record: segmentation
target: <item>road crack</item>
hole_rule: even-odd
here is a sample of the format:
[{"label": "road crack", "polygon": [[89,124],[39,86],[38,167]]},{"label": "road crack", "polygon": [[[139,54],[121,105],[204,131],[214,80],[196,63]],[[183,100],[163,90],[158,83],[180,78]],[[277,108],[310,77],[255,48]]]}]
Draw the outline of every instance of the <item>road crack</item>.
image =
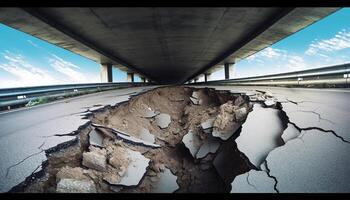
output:
[{"label": "road crack", "polygon": [[[6,171],[6,178],[7,178],[9,173],[11,169],[11,168],[15,167],[19,165],[28,159],[41,153],[45,151],[45,150],[41,148],[44,146],[44,145],[46,141],[44,141],[38,148],[40,151],[30,155],[26,157],[20,161],[15,164],[8,167]],[[37,170],[36,168],[35,170]]]},{"label": "road crack", "polygon": [[251,184],[249,180],[249,175],[250,175],[248,171],[247,173],[246,180],[248,184],[249,185],[253,187],[257,192],[259,190],[254,186],[256,185]]},{"label": "road crack", "polygon": [[278,194],[279,192],[279,190],[277,188],[278,181],[276,177],[271,175],[270,172],[270,170],[267,163],[267,161],[266,159],[264,163],[266,168],[266,173],[268,176],[269,177],[273,179],[275,183],[274,185],[274,189]]}]

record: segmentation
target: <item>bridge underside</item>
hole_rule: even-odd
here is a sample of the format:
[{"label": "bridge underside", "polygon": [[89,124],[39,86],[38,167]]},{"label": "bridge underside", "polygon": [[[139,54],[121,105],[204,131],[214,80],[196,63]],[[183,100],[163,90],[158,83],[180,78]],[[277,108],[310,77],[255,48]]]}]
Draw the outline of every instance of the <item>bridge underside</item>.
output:
[{"label": "bridge underside", "polygon": [[300,30],[337,10],[337,8],[204,8],[100,8],[0,8],[0,22],[103,64],[110,64],[130,73],[135,73],[154,81],[161,83],[182,83],[203,73],[211,73],[225,63],[234,63],[261,50],[266,47]]}]

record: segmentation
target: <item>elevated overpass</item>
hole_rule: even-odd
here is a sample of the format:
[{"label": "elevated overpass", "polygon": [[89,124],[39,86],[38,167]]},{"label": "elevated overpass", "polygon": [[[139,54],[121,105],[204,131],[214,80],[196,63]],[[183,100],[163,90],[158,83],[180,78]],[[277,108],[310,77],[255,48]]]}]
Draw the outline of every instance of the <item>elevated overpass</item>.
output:
[{"label": "elevated overpass", "polygon": [[[94,127],[92,121],[100,117],[106,121],[105,113],[113,114],[122,110],[124,105],[129,109],[116,116],[116,120],[127,115],[133,115],[129,122],[141,122],[147,117],[139,117],[136,100],[149,92],[157,91],[164,84],[181,84],[204,75],[208,81],[210,74],[224,66],[226,80],[189,85],[194,92],[196,88],[212,88],[219,92],[249,96],[254,107],[232,141],[256,167],[249,166],[250,171],[236,173],[225,186],[208,182],[203,183],[192,177],[195,171],[191,171],[189,185],[206,185],[206,187],[230,191],[225,187],[232,184],[232,191],[275,192],[350,192],[348,155],[350,139],[348,118],[350,111],[349,101],[350,93],[349,89],[324,89],[269,87],[273,85],[285,85],[294,86],[306,84],[320,84],[329,83],[349,85],[349,64],[320,69],[240,79],[234,79],[230,74],[235,62],[245,58],[325,17],[340,8],[321,8],[0,8],[0,22],[100,63],[102,82],[112,82],[112,67],[116,67],[128,73],[129,82],[133,82],[134,73],[140,75],[149,84],[98,84],[31,87],[33,88],[16,88],[0,91],[0,104],[7,106],[28,101],[17,97],[25,94],[30,98],[47,95],[60,95],[67,91],[74,92],[83,88],[116,86],[122,88],[57,101],[37,106],[0,112],[0,192],[35,191],[56,192],[56,182],[51,180],[63,166],[81,166],[82,154],[75,152],[85,148],[82,142],[88,142],[82,137],[88,134],[91,147],[90,135]],[[225,174],[240,164],[230,157],[238,152],[227,153],[221,149],[218,154],[212,154],[219,160],[208,167],[199,162],[203,174],[215,171],[215,177],[227,178]],[[180,133],[173,129],[157,129],[162,135],[155,140],[157,144],[165,145],[167,150],[179,148],[168,144],[174,141],[164,137],[170,133],[175,135],[188,134],[182,119],[172,119],[171,125],[182,123]],[[171,107],[185,99],[175,98],[177,93],[169,95],[158,91],[156,102],[160,99],[168,99],[171,104],[160,108],[182,112]],[[187,178],[177,171],[173,172],[176,176],[180,186],[180,192],[195,191],[183,184]],[[191,153],[181,148],[180,166],[185,168],[194,163],[185,161]],[[150,168],[161,167],[150,164],[143,181],[151,181],[156,185],[160,180],[151,179]],[[120,191],[119,186],[107,185],[105,178],[98,187],[113,187],[113,191]],[[185,95],[187,105],[195,106],[190,97]],[[136,186],[130,190],[125,186],[126,191],[144,191]],[[178,156],[168,156],[165,161],[173,161]],[[261,158],[265,160],[263,164],[252,162]],[[129,100],[135,106],[136,114],[134,108],[127,107]],[[276,128],[280,128],[276,135],[270,135]],[[143,156],[153,150],[142,150]],[[148,124],[154,124],[156,120],[152,119]],[[40,188],[37,184],[49,184]],[[269,99],[258,100],[268,95]],[[158,152],[152,158],[162,155]],[[59,158],[68,152],[69,156]]]},{"label": "elevated overpass", "polygon": [[101,64],[101,77],[103,82],[112,82],[112,65],[128,73],[128,80],[133,81],[133,74],[139,74],[143,80],[148,80],[163,84],[185,83],[187,81],[203,75],[208,79],[211,73],[225,65],[225,78],[229,78],[235,62],[245,58],[302,29],[339,9],[327,7],[315,8],[276,8],[270,7],[204,8],[186,7],[174,8],[91,8],[85,7],[81,8],[0,8],[0,22],[78,54],[93,60]]}]

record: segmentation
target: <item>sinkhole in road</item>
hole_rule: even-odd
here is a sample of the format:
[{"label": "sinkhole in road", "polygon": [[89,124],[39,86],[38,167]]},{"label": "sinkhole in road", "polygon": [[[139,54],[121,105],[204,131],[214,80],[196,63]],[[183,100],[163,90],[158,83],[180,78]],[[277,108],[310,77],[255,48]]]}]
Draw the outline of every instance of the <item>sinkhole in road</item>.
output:
[{"label": "sinkhole in road", "polygon": [[208,88],[193,88],[181,86],[174,87],[162,87],[140,94],[131,97],[129,101],[113,106],[109,106],[89,114],[90,123],[77,132],[77,140],[50,152],[45,152],[48,159],[39,174],[30,178],[20,186],[16,187],[11,191],[40,192],[145,192],[149,193],[194,192],[230,192],[232,182],[236,176],[258,168],[249,161],[248,157],[237,148],[236,138],[240,135],[242,127],[253,107],[248,96],[227,91]]}]

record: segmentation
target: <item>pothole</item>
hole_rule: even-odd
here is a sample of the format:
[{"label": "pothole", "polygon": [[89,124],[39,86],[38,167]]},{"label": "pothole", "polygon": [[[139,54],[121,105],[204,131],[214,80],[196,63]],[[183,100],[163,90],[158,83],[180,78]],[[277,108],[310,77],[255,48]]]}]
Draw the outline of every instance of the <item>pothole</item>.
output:
[{"label": "pothole", "polygon": [[178,86],[158,88],[142,94],[132,97],[130,101],[100,109],[89,114],[91,124],[78,131],[77,142],[65,145],[53,152],[45,152],[48,159],[42,167],[41,171],[34,174],[21,184],[13,188],[10,192],[119,192],[123,193],[158,192],[230,192],[231,184],[235,177],[256,168],[243,153],[238,150],[235,140],[239,135],[243,124],[252,108],[248,96],[206,88],[198,89]]}]

